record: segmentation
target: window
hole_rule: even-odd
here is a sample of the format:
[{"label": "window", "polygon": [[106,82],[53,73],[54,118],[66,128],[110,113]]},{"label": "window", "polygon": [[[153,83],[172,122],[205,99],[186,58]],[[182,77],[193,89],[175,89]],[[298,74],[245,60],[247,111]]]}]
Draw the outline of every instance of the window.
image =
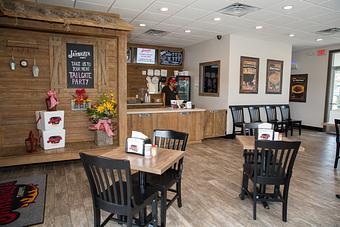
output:
[{"label": "window", "polygon": [[212,61],[214,62],[210,62],[200,63],[200,73],[199,84],[200,88],[199,93],[200,96],[219,96],[219,88],[220,80],[219,82],[220,76],[220,61]]}]

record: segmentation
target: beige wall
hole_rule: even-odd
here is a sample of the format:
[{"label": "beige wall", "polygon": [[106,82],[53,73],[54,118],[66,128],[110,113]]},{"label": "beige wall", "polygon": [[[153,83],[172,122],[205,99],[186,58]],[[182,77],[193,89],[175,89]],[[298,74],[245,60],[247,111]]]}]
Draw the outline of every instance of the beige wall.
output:
[{"label": "beige wall", "polygon": [[[272,104],[288,103],[289,91],[289,84],[291,61],[291,57],[292,45],[283,43],[266,41],[237,35],[225,35],[221,40],[213,39],[191,46],[185,49],[186,57],[184,70],[189,70],[191,74],[193,82],[193,86],[192,95],[194,104],[201,107],[209,109],[228,109],[229,105]],[[220,97],[206,97],[198,95],[199,81],[199,63],[207,61],[213,61],[216,60],[221,60],[221,74]],[[240,68],[240,56],[256,57],[260,58],[259,78],[259,90],[258,94],[239,94]],[[266,63],[267,59],[284,60],[283,85],[282,94],[275,95],[271,94],[265,94],[266,72]],[[227,129],[228,134],[232,132],[232,125],[231,114],[228,114]],[[265,113],[262,111],[261,116],[264,121],[266,120]],[[246,120],[248,119],[247,112],[245,110]]]},{"label": "beige wall", "polygon": [[[192,79],[192,88],[191,95],[193,103],[200,107],[208,109],[228,109],[228,78],[229,58],[228,60],[229,52],[229,35],[225,35],[227,36],[223,36],[221,40],[213,39],[185,48],[185,60],[184,69],[189,71]],[[220,93],[219,97],[199,96],[199,64],[204,62],[215,61],[220,59]]]},{"label": "beige wall", "polygon": [[[327,81],[328,59],[329,56],[328,53],[329,50],[340,49],[340,45],[335,45],[326,47],[311,49],[299,51],[293,53],[293,59],[297,64],[297,70],[292,70],[291,74],[308,74],[307,95],[306,103],[290,102],[293,119],[294,118],[303,120],[303,125],[318,127],[323,127],[324,115],[326,92]],[[320,49],[327,49],[327,54],[322,56],[317,56],[316,52]]]}]

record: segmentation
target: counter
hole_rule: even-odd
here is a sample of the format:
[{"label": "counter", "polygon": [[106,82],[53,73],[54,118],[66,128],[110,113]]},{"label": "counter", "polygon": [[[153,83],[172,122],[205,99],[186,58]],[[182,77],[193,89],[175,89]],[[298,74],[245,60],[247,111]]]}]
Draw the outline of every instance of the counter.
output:
[{"label": "counter", "polygon": [[129,104],[128,102],[127,107],[127,109],[135,109],[139,108],[137,109],[144,108],[158,108],[163,107],[163,103],[137,103]]},{"label": "counter", "polygon": [[189,112],[203,112],[207,110],[198,108],[192,109],[186,109],[180,108],[182,109],[164,108],[144,108],[142,109],[129,109],[127,110],[127,114],[134,114],[157,113],[172,113]]},{"label": "counter", "polygon": [[130,136],[132,130],[139,131],[151,138],[154,129],[166,129],[180,131],[189,133],[189,143],[198,143],[202,141],[203,137],[204,124],[203,124],[205,116],[205,109],[182,109],[160,108],[147,108],[143,109],[127,109],[128,129],[128,136]]}]

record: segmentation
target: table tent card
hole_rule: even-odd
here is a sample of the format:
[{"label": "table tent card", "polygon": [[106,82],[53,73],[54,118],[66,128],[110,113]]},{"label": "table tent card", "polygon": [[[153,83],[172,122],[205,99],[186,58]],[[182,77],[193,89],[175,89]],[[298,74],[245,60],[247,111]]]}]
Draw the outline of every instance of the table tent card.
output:
[{"label": "table tent card", "polygon": [[269,123],[263,123],[258,125],[258,135],[257,139],[260,140],[273,140],[274,138],[274,134],[273,125]]}]

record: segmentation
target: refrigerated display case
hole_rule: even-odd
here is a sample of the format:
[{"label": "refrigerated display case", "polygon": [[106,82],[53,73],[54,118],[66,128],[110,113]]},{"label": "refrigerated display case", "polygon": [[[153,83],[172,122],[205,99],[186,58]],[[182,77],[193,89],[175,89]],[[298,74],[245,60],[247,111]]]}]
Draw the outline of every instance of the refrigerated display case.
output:
[{"label": "refrigerated display case", "polygon": [[178,76],[176,77],[177,85],[177,89],[178,95],[180,100],[190,101],[191,85],[191,81],[190,76]]}]

